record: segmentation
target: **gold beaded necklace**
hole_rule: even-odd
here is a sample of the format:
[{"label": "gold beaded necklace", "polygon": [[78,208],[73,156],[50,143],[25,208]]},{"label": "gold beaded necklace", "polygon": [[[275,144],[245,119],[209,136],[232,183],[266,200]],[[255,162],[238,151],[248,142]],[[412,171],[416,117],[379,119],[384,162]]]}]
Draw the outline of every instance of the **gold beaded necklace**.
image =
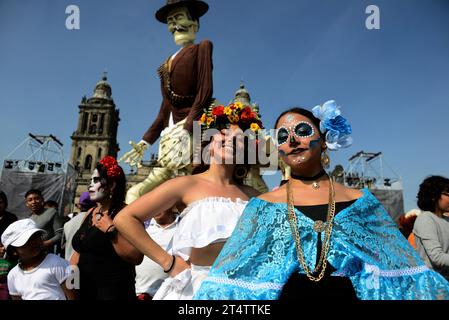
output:
[{"label": "gold beaded necklace", "polygon": [[[327,257],[330,247],[330,243],[333,226],[333,222],[335,214],[335,205],[333,179],[329,176],[329,201],[327,219],[326,223],[319,220],[314,223],[314,230],[317,232],[325,231],[325,237],[319,260],[313,272],[311,272],[305,260],[303,251],[301,245],[299,232],[297,227],[298,223],[294,208],[294,204],[293,193],[291,189],[290,179],[287,184],[287,194],[288,218],[294,239],[298,260],[310,281],[318,282],[323,278],[327,265]],[[313,276],[321,269],[321,270],[318,276]]]}]

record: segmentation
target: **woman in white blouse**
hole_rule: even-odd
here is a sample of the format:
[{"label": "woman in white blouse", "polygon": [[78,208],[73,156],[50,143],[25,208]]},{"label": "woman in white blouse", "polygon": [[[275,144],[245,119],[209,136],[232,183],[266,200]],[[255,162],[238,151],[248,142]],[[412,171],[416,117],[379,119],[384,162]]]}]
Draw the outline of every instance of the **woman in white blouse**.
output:
[{"label": "woman in white blouse", "polygon": [[[232,233],[249,198],[257,196],[259,193],[251,187],[243,185],[234,175],[237,167],[234,163],[234,147],[237,148],[236,153],[242,152],[244,148],[243,141],[239,136],[243,134],[237,125],[230,125],[228,129],[224,129],[214,135],[209,146],[211,158],[208,170],[197,175],[180,177],[168,181],[124,208],[114,221],[117,228],[133,245],[148,257],[160,265],[170,276],[162,285],[153,299],[191,299],[205,277],[221,250],[226,240]],[[185,207],[180,216],[180,220],[173,239],[172,249],[168,252],[162,249],[145,231],[142,222],[150,219],[157,213],[174,206],[181,206]]]}]

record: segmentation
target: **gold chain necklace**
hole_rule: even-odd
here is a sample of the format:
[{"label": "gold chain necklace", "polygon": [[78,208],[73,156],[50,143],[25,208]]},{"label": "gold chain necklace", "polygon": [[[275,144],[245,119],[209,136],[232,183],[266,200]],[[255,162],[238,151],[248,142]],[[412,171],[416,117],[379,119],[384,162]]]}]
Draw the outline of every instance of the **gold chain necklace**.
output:
[{"label": "gold chain necklace", "polygon": [[[329,176],[329,201],[327,218],[327,222],[325,223],[319,220],[314,223],[314,230],[318,232],[321,230],[325,230],[325,237],[319,260],[313,272],[311,272],[305,260],[301,245],[297,219],[294,209],[294,205],[293,192],[292,192],[289,179],[287,186],[287,195],[288,217],[294,240],[297,253],[297,257],[307,276],[311,281],[318,282],[323,278],[327,265],[327,257],[330,247],[330,243],[333,226],[333,222],[335,213],[335,205],[333,179]],[[321,269],[321,271],[317,277],[313,276]]]}]

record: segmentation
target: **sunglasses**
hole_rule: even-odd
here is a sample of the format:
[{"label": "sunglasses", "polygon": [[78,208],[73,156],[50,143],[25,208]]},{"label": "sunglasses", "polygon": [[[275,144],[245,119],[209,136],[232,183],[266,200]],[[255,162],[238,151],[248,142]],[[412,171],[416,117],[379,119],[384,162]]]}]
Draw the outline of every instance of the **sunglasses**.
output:
[{"label": "sunglasses", "polygon": [[99,182],[101,182],[101,177],[92,177],[91,180],[93,184],[95,184]]},{"label": "sunglasses", "polygon": [[292,132],[296,137],[301,138],[306,138],[310,137],[314,135],[315,131],[312,125],[308,122],[304,121],[300,121],[295,125],[289,128],[283,126],[278,129],[277,135],[277,139],[278,145],[281,145],[287,142],[290,135]]}]

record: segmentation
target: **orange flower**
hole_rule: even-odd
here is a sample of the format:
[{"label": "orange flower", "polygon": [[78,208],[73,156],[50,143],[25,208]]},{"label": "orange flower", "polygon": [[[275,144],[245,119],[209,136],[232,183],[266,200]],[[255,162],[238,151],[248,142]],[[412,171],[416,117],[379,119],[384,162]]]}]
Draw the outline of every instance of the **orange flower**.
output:
[{"label": "orange flower", "polygon": [[200,120],[201,123],[204,124],[206,123],[206,119],[207,119],[206,113],[203,113],[203,114]]}]

